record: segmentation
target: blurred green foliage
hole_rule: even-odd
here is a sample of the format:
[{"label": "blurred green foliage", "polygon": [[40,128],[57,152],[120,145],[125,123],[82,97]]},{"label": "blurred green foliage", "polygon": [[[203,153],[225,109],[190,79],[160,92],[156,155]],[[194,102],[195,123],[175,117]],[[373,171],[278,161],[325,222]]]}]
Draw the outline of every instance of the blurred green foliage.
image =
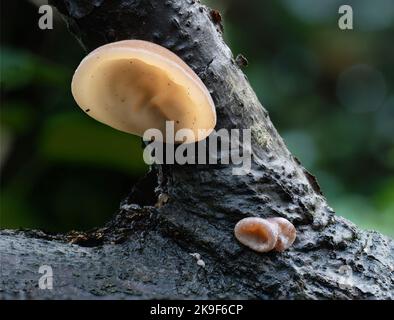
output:
[{"label": "blurred green foliage", "polygon": [[[249,65],[245,71],[253,87],[291,151],[299,158],[307,169],[316,175],[329,202],[339,215],[345,216],[360,226],[394,236],[394,41],[394,6],[390,0],[367,1],[363,0],[345,2],[353,6],[355,30],[342,32],[338,27],[338,9],[342,2],[338,0],[294,0],[260,1],[210,0],[209,4],[223,13],[226,39],[235,55],[242,52],[248,59]],[[81,112],[73,100],[69,89],[73,71],[85,54],[66,29],[65,24],[59,19],[54,20],[54,30],[41,31],[38,27],[38,9],[28,1],[3,1],[1,5],[1,120],[0,138],[1,184],[0,221],[1,227],[32,227],[53,230],[84,229],[103,224],[116,210],[122,197],[126,195],[132,185],[147,169],[143,162],[140,139],[114,130],[98,123]]]},{"label": "blurred green foliage", "polygon": [[1,179],[0,226],[8,228],[41,228],[53,231],[61,231],[73,229],[86,229],[104,224],[117,209],[120,201],[129,191],[131,187],[147,169],[142,158],[141,140],[137,137],[116,131],[89,118],[77,107],[71,95],[70,84],[73,71],[85,54],[73,37],[68,32],[63,21],[56,19],[54,30],[41,31],[38,27],[38,9],[28,1],[8,2],[1,2],[2,9],[1,26],[1,94],[0,143]]}]

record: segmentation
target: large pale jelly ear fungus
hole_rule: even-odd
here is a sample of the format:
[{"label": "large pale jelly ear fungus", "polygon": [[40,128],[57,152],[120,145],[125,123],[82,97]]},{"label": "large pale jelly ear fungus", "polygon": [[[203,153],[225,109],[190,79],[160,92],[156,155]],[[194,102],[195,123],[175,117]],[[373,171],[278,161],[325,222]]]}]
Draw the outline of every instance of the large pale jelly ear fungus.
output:
[{"label": "large pale jelly ear fungus", "polygon": [[263,253],[268,252],[274,249],[276,243],[278,238],[278,227],[275,223],[271,223],[264,219],[257,217],[249,217],[241,220],[237,223],[234,229],[234,234],[238,241],[255,251]]},{"label": "large pale jelly ear fungus", "polygon": [[[161,131],[165,142],[166,132],[166,121],[174,121],[174,133],[181,129],[190,129],[192,134],[187,135],[183,141],[175,141],[190,143],[205,139],[212,131],[216,124],[216,115],[214,103],[209,92],[201,80],[188,65],[176,55],[167,49],[154,43],[140,40],[125,40],[104,45],[94,50],[84,58],[76,70],[72,80],[72,93],[77,104],[91,117],[118,130],[141,136],[149,129],[157,129]],[[200,130],[206,130],[202,136]]]}]

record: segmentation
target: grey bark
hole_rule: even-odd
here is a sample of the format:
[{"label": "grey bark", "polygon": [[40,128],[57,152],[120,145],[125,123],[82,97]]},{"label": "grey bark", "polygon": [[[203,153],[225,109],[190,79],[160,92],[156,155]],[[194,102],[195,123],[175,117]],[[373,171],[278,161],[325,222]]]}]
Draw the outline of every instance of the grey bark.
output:
[{"label": "grey bark", "polygon": [[[375,232],[363,231],[348,221],[336,215],[326,202],[316,181],[289,152],[240,68],[242,59],[235,59],[223,40],[220,15],[194,0],[127,0],[113,1],[91,0],[52,0],[65,18],[71,31],[88,51],[108,42],[126,39],[141,39],[154,42],[168,48],[179,56],[198,74],[212,94],[218,115],[217,129],[252,128],[253,155],[251,173],[243,176],[232,176],[233,165],[170,165],[153,167],[151,171],[121,204],[119,212],[106,226],[87,232],[73,232],[63,235],[52,235],[39,231],[4,230],[0,232],[1,284],[0,298],[34,299],[49,298],[61,299],[66,298],[224,298],[291,299],[392,299],[394,295],[394,245],[392,240]],[[235,222],[247,216],[271,217],[276,216],[285,217],[296,225],[298,237],[291,249],[282,253],[258,254],[239,244],[232,235]],[[38,290],[39,265],[52,266],[54,275],[54,290]],[[200,253],[206,267],[197,265],[196,260],[190,253]]]}]

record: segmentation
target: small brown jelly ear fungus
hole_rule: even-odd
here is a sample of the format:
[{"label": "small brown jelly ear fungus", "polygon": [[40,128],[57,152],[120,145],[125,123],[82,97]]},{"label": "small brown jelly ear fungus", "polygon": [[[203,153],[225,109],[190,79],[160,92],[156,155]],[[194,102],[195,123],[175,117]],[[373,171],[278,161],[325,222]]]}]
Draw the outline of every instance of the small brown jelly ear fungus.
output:
[{"label": "small brown jelly ear fungus", "polygon": [[241,220],[236,224],[234,231],[235,236],[241,243],[255,251],[260,252],[267,252],[273,250],[277,241],[278,235],[278,225],[271,223],[264,219],[256,217],[249,217]]},{"label": "small brown jelly ear fungus", "polygon": [[176,54],[161,46],[150,42],[139,40],[124,40],[103,45],[90,53],[83,59],[74,74],[71,85],[72,93],[77,104],[91,117],[118,130],[141,136],[149,129],[160,129],[165,142],[167,121],[173,121],[175,134],[182,129],[187,129],[191,133],[183,138],[181,142],[190,143],[205,139],[213,130],[216,124],[216,112],[214,103],[208,90],[195,72],[181,59]]},{"label": "small brown jelly ear fungus", "polygon": [[285,219],[286,218],[277,217],[265,219],[257,217],[249,217],[241,220],[237,223],[234,229],[234,234],[238,241],[253,250],[259,252],[268,252],[272,250],[281,252],[289,248],[293,243],[296,237],[296,230],[292,223]]},{"label": "small brown jelly ear fungus", "polygon": [[277,225],[279,230],[278,235],[277,243],[276,244],[274,250],[281,252],[289,248],[294,242],[296,238],[296,230],[293,224],[286,219],[281,217],[276,217],[272,218],[269,218],[266,220]]}]

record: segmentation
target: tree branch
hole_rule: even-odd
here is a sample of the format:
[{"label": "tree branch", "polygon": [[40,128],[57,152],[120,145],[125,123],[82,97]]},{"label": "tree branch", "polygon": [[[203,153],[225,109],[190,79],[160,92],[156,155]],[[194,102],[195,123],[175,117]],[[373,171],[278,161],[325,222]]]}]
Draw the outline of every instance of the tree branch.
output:
[{"label": "tree branch", "polygon": [[[220,15],[194,0],[122,0],[118,1],[86,0],[52,0],[66,20],[70,29],[88,51],[106,43],[126,39],[141,39],[154,42],[168,48],[182,58],[201,78],[211,93],[216,105],[218,120],[216,129],[252,128],[252,172],[243,176],[232,176],[233,165],[173,165],[155,166],[121,205],[119,213],[104,227],[85,233],[71,233],[64,235],[50,235],[37,231],[0,231],[0,245],[2,272],[0,298],[91,298],[95,297],[118,298],[250,298],[268,299],[289,298],[327,299],[372,298],[394,299],[394,242],[378,233],[362,231],[348,221],[337,216],[327,204],[316,181],[289,152],[222,38],[221,32]],[[282,216],[293,222],[297,229],[298,237],[292,248],[282,253],[257,254],[239,244],[232,235],[235,222],[247,216],[271,217]],[[52,266],[54,273],[54,287],[53,291],[38,289],[38,267],[43,264]],[[205,263],[205,267],[199,266],[190,253],[198,252]]]}]

